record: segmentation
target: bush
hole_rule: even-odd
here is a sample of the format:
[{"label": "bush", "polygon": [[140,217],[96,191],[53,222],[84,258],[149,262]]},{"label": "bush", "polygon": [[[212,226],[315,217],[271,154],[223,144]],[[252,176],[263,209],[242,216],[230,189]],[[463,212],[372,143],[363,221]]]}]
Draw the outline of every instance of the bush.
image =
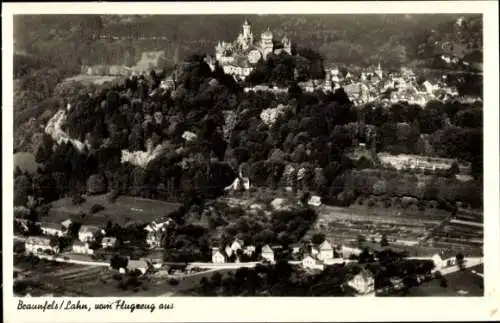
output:
[{"label": "bush", "polygon": [[101,205],[97,204],[95,204],[91,207],[90,212],[92,214],[94,214],[99,212],[106,209],[105,208],[105,207]]},{"label": "bush", "polygon": [[80,205],[84,203],[85,202],[85,198],[84,198],[79,194],[72,196],[72,204],[75,205]]},{"label": "bush", "polygon": [[179,284],[179,281],[176,279],[171,279],[170,278],[169,283],[171,286],[175,286]]}]

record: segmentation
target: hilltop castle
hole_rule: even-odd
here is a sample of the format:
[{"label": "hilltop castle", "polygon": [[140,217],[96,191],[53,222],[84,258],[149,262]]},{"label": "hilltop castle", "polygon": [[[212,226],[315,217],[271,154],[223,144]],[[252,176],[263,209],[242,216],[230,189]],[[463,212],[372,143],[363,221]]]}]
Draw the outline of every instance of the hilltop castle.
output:
[{"label": "hilltop castle", "polygon": [[237,78],[243,79],[250,74],[254,67],[261,59],[266,60],[270,53],[278,54],[284,51],[291,55],[291,41],[285,36],[280,42],[275,41],[274,36],[268,27],[260,36],[260,41],[255,41],[251,26],[249,22],[245,20],[240,33],[234,42],[219,42],[215,48],[215,58],[223,68],[225,73],[232,75]]}]

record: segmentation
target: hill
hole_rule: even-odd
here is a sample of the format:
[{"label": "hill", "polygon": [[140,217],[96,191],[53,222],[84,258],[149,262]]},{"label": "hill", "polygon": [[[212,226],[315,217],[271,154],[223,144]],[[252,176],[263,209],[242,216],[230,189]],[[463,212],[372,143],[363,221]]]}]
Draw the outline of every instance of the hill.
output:
[{"label": "hill", "polygon": [[[326,62],[340,62],[346,64],[367,65],[376,64],[381,59],[386,66],[408,64],[415,61],[428,65],[444,43],[452,43],[452,50],[459,52],[465,51],[464,55],[478,55],[469,49],[474,48],[480,49],[482,45],[481,33],[482,27],[481,16],[464,16],[447,14],[431,15],[347,15],[182,15],[127,16],[107,15],[72,15],[63,17],[51,15],[37,16],[20,16],[15,18],[15,32],[16,46],[29,52],[41,54],[52,48],[55,55],[61,56],[75,64],[81,59],[90,64],[123,64],[126,55],[133,55],[137,61],[143,51],[165,49],[168,57],[172,60],[177,60],[191,52],[212,52],[217,40],[231,40],[235,38],[243,20],[248,18],[257,34],[269,26],[278,38],[286,34],[295,42],[303,46],[319,50]],[[65,46],[64,52],[55,52]],[[470,48],[462,50],[463,45]],[[462,21],[459,27],[456,22]]]}]

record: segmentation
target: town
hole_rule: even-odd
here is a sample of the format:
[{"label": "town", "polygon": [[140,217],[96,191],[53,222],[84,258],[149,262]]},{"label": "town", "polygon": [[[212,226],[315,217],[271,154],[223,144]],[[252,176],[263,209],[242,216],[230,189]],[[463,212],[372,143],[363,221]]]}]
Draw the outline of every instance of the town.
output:
[{"label": "town", "polygon": [[[449,73],[439,73],[432,78],[406,67],[385,69],[382,58],[376,66],[352,69],[330,62],[317,69],[320,59],[294,43],[294,39],[267,26],[256,40],[250,19],[245,19],[235,41],[218,40],[211,54],[194,54],[168,71],[161,66],[166,59],[161,51],[142,52],[140,60],[130,66],[81,64],[80,74],[67,77],[55,87],[63,93],[78,93],[60,100],[59,107],[40,124],[42,140],[34,154],[31,171],[18,163],[15,170],[14,233],[14,290],[18,295],[149,296],[186,295],[271,295],[273,277],[290,277],[287,283],[275,278],[281,293],[299,294],[308,290],[314,280],[315,295],[326,296],[463,295],[477,296],[482,290],[483,249],[482,162],[477,139],[482,135],[482,102],[481,95],[464,92]],[[443,54],[436,58],[447,64],[473,65],[463,58]],[[246,288],[237,280],[258,282],[265,275],[267,290],[259,290],[258,283]]]}]

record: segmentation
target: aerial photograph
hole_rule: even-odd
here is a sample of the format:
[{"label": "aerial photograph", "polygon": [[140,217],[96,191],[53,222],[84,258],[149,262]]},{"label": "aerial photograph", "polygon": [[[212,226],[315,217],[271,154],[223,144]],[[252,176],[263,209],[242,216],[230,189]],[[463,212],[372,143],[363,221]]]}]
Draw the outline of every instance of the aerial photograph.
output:
[{"label": "aerial photograph", "polygon": [[484,296],[483,275],[483,22],[481,14],[291,14],[145,15],[46,14],[14,16],[13,99],[14,180],[13,289],[16,297],[158,297],[162,296],[393,297]]}]

